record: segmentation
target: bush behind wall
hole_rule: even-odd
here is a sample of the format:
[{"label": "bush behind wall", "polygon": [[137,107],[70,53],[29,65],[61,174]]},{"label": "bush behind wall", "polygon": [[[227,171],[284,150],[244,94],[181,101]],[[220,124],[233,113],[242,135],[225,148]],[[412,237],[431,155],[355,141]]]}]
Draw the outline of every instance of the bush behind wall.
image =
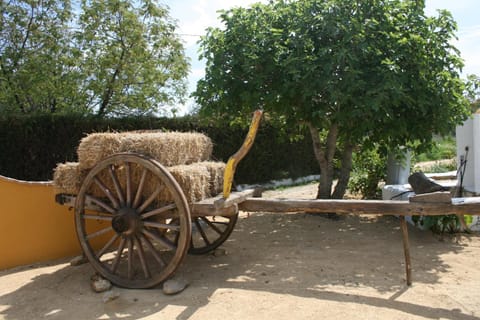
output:
[{"label": "bush behind wall", "polygon": [[[214,141],[214,150],[213,157],[217,160],[226,162],[231,155],[236,152],[243,142],[247,132],[246,128],[224,124],[208,124],[190,116],[177,118],[135,117],[104,119],[88,116],[72,114],[68,115],[36,115],[4,117],[0,119],[0,175],[28,181],[43,181],[52,179],[53,170],[59,162],[77,161],[76,149],[81,138],[92,132],[160,129],[172,131],[194,131],[203,132]],[[273,179],[294,178],[311,174],[318,174],[318,167],[312,151],[311,141],[308,135],[304,139],[293,142],[284,134],[285,128],[279,128],[270,123],[263,121],[251,151],[239,165],[235,177],[236,183],[262,183]]]}]

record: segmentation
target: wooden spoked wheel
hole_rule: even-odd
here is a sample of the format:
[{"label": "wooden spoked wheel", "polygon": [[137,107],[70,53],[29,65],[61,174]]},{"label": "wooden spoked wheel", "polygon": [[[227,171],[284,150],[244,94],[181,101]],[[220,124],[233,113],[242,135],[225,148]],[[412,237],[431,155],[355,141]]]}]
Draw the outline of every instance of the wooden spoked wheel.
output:
[{"label": "wooden spoked wheel", "polygon": [[194,217],[192,220],[192,234],[189,252],[191,254],[205,254],[217,248],[227,240],[234,228],[238,218],[238,212],[236,215],[228,216],[208,216]]},{"label": "wooden spoked wheel", "polygon": [[156,161],[138,154],[116,154],[98,163],[88,174],[83,182],[75,202],[75,218],[77,235],[84,253],[96,271],[116,285],[129,288],[148,288],[159,284],[170,277],[180,265],[189,247],[191,236],[191,219],[188,205],[182,190],[176,181],[166,169]]}]

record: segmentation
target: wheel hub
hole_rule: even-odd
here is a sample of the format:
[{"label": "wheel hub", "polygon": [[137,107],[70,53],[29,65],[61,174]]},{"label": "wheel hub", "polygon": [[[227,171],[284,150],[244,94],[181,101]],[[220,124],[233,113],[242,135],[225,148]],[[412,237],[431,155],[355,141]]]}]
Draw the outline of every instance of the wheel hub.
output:
[{"label": "wheel hub", "polygon": [[120,234],[124,234],[128,235],[135,234],[140,229],[141,225],[141,220],[138,214],[134,208],[125,207],[120,209],[114,217],[112,221],[112,227],[114,231]]}]

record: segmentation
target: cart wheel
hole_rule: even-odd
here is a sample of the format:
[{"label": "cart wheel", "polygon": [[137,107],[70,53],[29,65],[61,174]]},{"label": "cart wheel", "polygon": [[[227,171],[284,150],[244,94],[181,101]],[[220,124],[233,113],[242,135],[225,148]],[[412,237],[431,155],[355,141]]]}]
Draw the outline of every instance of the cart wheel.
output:
[{"label": "cart wheel", "polygon": [[206,216],[196,217],[192,219],[192,233],[190,247],[187,253],[194,254],[205,254],[215,249],[228,239],[234,228],[238,218],[238,213],[235,215],[226,217],[220,216]]},{"label": "cart wheel", "polygon": [[170,277],[180,265],[188,249],[191,236],[191,221],[189,207],[183,192],[177,182],[164,167],[154,160],[138,154],[116,154],[98,163],[87,175],[76,198],[75,209],[75,218],[77,235],[84,253],[96,271],[116,285],[129,288],[148,288],[159,284]]}]

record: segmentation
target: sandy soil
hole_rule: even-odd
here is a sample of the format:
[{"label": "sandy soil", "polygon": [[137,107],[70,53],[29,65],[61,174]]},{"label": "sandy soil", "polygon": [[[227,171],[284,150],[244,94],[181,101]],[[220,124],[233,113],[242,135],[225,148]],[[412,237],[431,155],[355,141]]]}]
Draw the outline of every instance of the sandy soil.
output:
[{"label": "sandy soil", "polygon": [[[74,267],[69,265],[69,259],[17,268],[0,272],[0,319],[257,319],[452,319],[469,320],[480,319],[480,234],[447,237],[442,240],[428,232],[411,227],[409,231],[413,268],[413,287],[406,286],[401,235],[398,219],[394,217],[348,216],[339,221],[332,221],[321,215],[304,214],[254,213],[249,215],[242,213],[235,230],[223,247],[228,253],[223,256],[188,256],[177,275],[191,283],[186,290],[174,296],[165,296],[160,289],[141,290],[113,289],[120,297],[110,302],[103,302],[104,294],[91,291],[89,279],[94,270],[87,264]],[[268,192],[263,196],[312,198],[316,187],[311,185],[287,189],[282,193]]]}]

